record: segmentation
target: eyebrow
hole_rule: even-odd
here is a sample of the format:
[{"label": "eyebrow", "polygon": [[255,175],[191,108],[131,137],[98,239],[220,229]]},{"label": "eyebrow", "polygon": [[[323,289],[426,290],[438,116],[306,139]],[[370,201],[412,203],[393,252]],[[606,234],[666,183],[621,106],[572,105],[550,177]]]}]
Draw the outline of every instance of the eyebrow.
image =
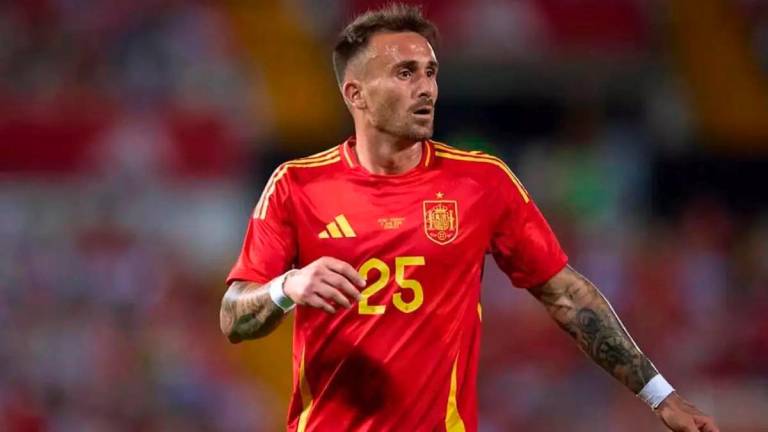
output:
[{"label": "eyebrow", "polygon": [[[418,66],[418,62],[414,60],[406,60],[399,62],[393,66],[393,69],[399,69],[403,67],[406,67],[410,69],[414,69]],[[427,63],[427,67],[431,67],[435,69],[439,68],[439,64],[436,60],[431,60]]]}]

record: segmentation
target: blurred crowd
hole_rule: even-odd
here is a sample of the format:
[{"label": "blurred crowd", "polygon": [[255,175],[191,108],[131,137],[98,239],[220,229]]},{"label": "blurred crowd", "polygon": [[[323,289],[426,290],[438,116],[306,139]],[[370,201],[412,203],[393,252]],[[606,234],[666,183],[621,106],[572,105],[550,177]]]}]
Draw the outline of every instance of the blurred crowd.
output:
[{"label": "blurred crowd", "polygon": [[[164,0],[105,2],[82,0],[0,1],[0,273],[0,431],[273,431],[283,426],[289,380],[289,331],[245,346],[229,346],[218,330],[218,309],[225,275],[237,254],[248,215],[274,163],[338,143],[351,131],[330,75],[330,45],[339,26],[354,13],[383,2],[362,0],[229,2]],[[522,179],[556,231],[574,267],[592,279],[609,298],[638,344],[681,392],[718,418],[724,431],[746,432],[768,430],[768,223],[765,171],[742,172],[744,154],[713,153],[695,122],[696,109],[686,102],[684,79],[668,64],[659,2],[584,0],[565,2],[550,0],[422,1],[444,33],[436,138],[456,146],[491,151],[505,158]],[[657,420],[640,401],[587,360],[526,292],[514,289],[488,258],[483,297],[484,338],[479,379],[481,431],[660,431]],[[732,4],[746,29],[747,43],[767,78],[768,10],[760,1],[707,0],[722,5]],[[316,92],[338,98],[312,105],[281,90],[322,82]],[[686,179],[701,158],[718,161],[719,172],[698,174],[714,191]],[[750,144],[747,160],[765,165],[768,149]],[[317,131],[315,120],[327,135],[303,137],[294,130]],[[285,42],[285,55],[275,58],[271,46]],[[695,166],[677,177],[668,173],[688,164]],[[744,186],[739,177],[759,179]]]},{"label": "blurred crowd", "polygon": [[256,378],[250,380],[218,331],[218,303],[222,290],[221,277],[241,237],[240,228],[253,198],[244,195],[246,141],[258,136],[245,106],[250,102],[240,94],[251,85],[233,48],[225,12],[203,2],[165,2],[17,1],[0,4],[0,243],[0,431],[237,431],[274,430],[281,421],[272,414],[280,408]]}]

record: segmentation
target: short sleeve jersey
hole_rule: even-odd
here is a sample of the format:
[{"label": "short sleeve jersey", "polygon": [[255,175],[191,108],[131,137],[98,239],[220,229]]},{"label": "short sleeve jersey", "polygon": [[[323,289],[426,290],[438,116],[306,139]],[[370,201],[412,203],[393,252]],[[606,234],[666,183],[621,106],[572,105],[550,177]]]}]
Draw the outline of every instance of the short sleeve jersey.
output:
[{"label": "short sleeve jersey", "polygon": [[481,322],[480,289],[484,258],[490,252],[516,287],[529,288],[546,282],[566,265],[567,259],[550,227],[519,180],[501,159],[481,152],[467,152],[430,140],[422,142],[422,158],[417,167],[401,175],[377,175],[367,172],[356,159],[353,139],[319,154],[280,165],[269,180],[249,222],[241,253],[227,280],[239,280],[266,283],[293,267],[302,267],[325,255],[349,262],[367,281],[362,300],[349,309],[339,308],[333,315],[311,307],[297,306],[293,340],[293,391],[287,422],[289,431],[372,431],[391,430],[460,431],[477,429],[476,386]]}]

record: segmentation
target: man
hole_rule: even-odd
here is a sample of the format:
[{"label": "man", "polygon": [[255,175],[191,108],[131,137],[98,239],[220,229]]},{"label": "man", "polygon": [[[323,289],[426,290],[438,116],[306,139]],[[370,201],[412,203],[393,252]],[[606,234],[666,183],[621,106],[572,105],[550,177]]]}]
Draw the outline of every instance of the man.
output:
[{"label": "man", "polygon": [[433,48],[438,31],[416,8],[394,5],[361,15],[343,31],[332,56],[340,90],[354,120],[355,135],[342,144],[314,156],[285,163],[272,174],[250,220],[241,254],[229,276],[220,314],[222,330],[232,343],[268,335],[297,304],[293,344],[294,386],[288,417],[289,431],[473,431],[477,429],[476,384],[480,330],[480,285],[485,252],[489,250],[516,287],[527,288],[587,355],[655,409],[664,424],[676,431],[718,431],[713,420],[676,394],[632,340],[606,300],[590,282],[567,265],[567,259],[546,222],[521,183],[500,159],[478,152],[466,152],[432,141],[438,65]]}]

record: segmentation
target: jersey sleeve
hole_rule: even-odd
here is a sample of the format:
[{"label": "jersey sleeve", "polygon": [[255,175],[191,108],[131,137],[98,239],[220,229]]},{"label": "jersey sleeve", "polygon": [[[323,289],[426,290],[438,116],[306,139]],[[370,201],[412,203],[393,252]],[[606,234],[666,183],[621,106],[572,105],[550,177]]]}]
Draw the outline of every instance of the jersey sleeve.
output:
[{"label": "jersey sleeve", "polygon": [[291,207],[289,199],[289,182],[285,175],[285,169],[282,165],[274,172],[252,214],[248,224],[240,254],[229,274],[226,281],[227,285],[236,280],[250,281],[262,284],[268,282],[288,270],[295,261],[297,249],[295,229],[291,223]]},{"label": "jersey sleeve", "polygon": [[568,259],[551,228],[521,183],[510,171],[507,178],[502,179],[498,190],[501,195],[499,202],[500,207],[491,242],[491,251],[499,267],[507,274],[514,286],[521,288],[530,288],[546,282],[567,264]]}]

